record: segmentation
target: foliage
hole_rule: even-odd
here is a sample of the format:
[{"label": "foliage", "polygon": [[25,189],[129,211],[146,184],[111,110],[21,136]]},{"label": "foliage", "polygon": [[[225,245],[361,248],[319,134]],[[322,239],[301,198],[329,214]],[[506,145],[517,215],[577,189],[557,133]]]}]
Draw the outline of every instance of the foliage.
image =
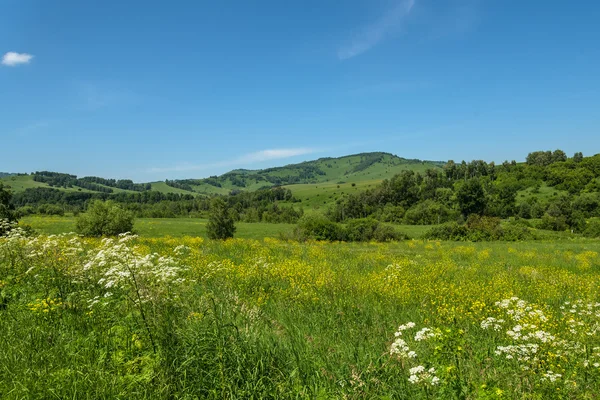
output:
[{"label": "foliage", "polygon": [[299,243],[249,240],[207,241],[197,238],[142,239],[126,235],[111,240],[68,236],[24,238],[17,229],[0,241],[0,393],[3,398],[92,398],[163,399],[186,398],[264,398],[523,399],[592,399],[600,390],[599,314],[600,254],[590,250],[595,240],[530,243],[445,243],[433,241],[410,241],[387,244]]},{"label": "foliage", "polygon": [[208,236],[211,239],[227,239],[233,237],[236,230],[233,217],[232,217],[230,209],[226,202],[221,198],[215,198],[212,203],[208,222],[206,227]]},{"label": "foliage", "polygon": [[444,223],[457,218],[457,213],[444,204],[431,200],[425,200],[425,201],[418,203],[405,212],[404,220],[407,224],[420,225],[430,225]]},{"label": "foliage", "polygon": [[310,238],[315,240],[336,241],[343,240],[345,235],[342,227],[321,214],[304,215],[298,222],[299,234],[301,238]]},{"label": "foliage", "polygon": [[[16,221],[17,217],[12,204],[11,201],[12,194],[9,190],[5,189],[2,183],[0,183],[0,221],[3,221],[9,223]],[[8,230],[8,225],[5,227],[0,227],[0,237]]]},{"label": "foliage", "polygon": [[472,178],[459,186],[458,190],[456,192],[458,207],[464,217],[468,216],[472,214],[483,215],[486,205],[486,199],[483,187],[478,179]]},{"label": "foliage", "polygon": [[433,228],[424,234],[424,238],[429,239],[460,241],[470,241],[474,242],[502,240],[505,241],[512,241],[531,240],[536,238],[527,225],[519,222],[509,222],[502,225],[500,219],[493,217],[480,216],[472,214],[463,226],[453,221]]},{"label": "foliage", "polygon": [[103,201],[94,201],[89,204],[86,212],[79,215],[76,221],[76,228],[77,232],[85,236],[93,237],[110,236],[115,236],[124,233],[133,231],[134,218],[131,212],[124,209],[118,204],[111,201],[101,202]]},{"label": "foliage", "polygon": [[591,221],[590,221],[583,232],[584,236],[592,238],[600,238],[600,220],[596,219]]}]

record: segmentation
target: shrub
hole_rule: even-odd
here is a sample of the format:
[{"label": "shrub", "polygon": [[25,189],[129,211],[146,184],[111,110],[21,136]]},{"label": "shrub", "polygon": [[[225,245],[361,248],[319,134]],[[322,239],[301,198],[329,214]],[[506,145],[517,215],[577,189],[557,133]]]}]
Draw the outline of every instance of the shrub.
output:
[{"label": "shrub", "polygon": [[502,240],[509,241],[530,240],[536,238],[528,227],[519,222],[511,222],[501,225],[500,219],[492,217],[483,217],[475,215],[471,215],[464,226],[454,222],[447,223],[429,230],[423,237],[427,239],[449,240],[456,241],[474,241],[472,242],[485,241]]},{"label": "shrub", "polygon": [[11,203],[12,193],[4,188],[3,184],[0,181],[0,221],[4,221],[7,222],[0,227],[0,237],[9,230],[10,223],[15,222],[17,218],[17,216],[14,211],[14,208]]},{"label": "shrub", "polygon": [[415,205],[406,211],[405,218],[406,223],[416,225],[430,225],[443,223],[456,218],[457,216],[455,212],[443,204],[430,200],[426,200]]},{"label": "shrub", "polygon": [[124,209],[119,205],[111,201],[104,202],[97,200],[90,203],[86,213],[81,214],[77,217],[76,224],[76,228],[77,232],[85,236],[97,237],[104,236],[114,236],[123,233],[133,231],[134,218],[132,213]]},{"label": "shrub", "polygon": [[373,240],[375,230],[379,227],[379,222],[373,219],[369,218],[363,219],[357,219],[351,220],[347,223],[345,231],[345,239],[348,241],[368,241]]},{"label": "shrub", "polygon": [[206,226],[207,234],[210,239],[223,239],[232,238],[236,229],[233,218],[227,203],[221,198],[217,198],[212,201],[208,224]]},{"label": "shrub", "polygon": [[399,240],[406,240],[409,238],[404,234],[399,232],[393,227],[389,225],[382,224],[380,223],[377,227],[373,233],[373,240],[380,242],[385,242]]},{"label": "shrub", "polygon": [[438,226],[434,227],[427,231],[423,236],[423,238],[428,239],[434,239],[445,240],[458,241],[465,240],[468,234],[468,230],[465,225],[461,225],[456,222],[449,222]]},{"label": "shrub", "polygon": [[321,214],[304,215],[298,222],[299,234],[307,238],[311,238],[317,240],[339,241],[344,239],[344,233],[341,227]]},{"label": "shrub", "polygon": [[547,213],[542,217],[541,223],[539,224],[539,228],[542,229],[556,231],[565,231],[568,227],[567,222],[565,217],[561,215],[557,216],[553,216]]},{"label": "shrub", "polygon": [[583,233],[584,236],[592,238],[600,238],[600,220],[594,220],[590,222],[589,222],[586,227]]}]

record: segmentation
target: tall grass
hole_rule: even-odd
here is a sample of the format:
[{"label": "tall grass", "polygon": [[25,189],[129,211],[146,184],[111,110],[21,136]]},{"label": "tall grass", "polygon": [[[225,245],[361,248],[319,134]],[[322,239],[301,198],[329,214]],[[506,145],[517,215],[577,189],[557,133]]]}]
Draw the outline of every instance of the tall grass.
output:
[{"label": "tall grass", "polygon": [[[0,239],[0,398],[191,398],[365,398],[397,399],[442,398],[594,398],[600,391],[599,289],[600,261],[595,241],[465,244],[417,241],[393,244],[359,244],[289,243],[271,239],[212,242],[200,238],[144,239],[126,236],[109,240],[84,239],[67,235],[32,238],[21,237],[14,230],[11,237]],[[536,350],[526,360],[523,348]]]}]

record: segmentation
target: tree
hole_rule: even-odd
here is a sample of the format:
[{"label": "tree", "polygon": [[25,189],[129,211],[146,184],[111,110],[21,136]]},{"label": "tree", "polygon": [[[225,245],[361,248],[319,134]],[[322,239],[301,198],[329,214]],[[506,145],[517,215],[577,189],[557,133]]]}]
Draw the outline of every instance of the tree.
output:
[{"label": "tree", "polygon": [[573,161],[576,163],[583,161],[583,156],[582,152],[576,152],[573,157]]},{"label": "tree", "polygon": [[212,201],[209,221],[206,226],[208,237],[211,239],[223,239],[232,238],[236,229],[233,218],[232,218],[228,204],[221,198],[216,198]]},{"label": "tree", "polygon": [[133,230],[134,220],[133,214],[123,208],[118,204],[110,200],[105,202],[98,200],[94,200],[88,207],[87,212],[79,215],[76,222],[76,228],[77,232],[85,236],[99,237],[104,236],[115,236],[121,233],[130,232]]},{"label": "tree", "polygon": [[460,186],[456,194],[457,199],[460,211],[464,216],[468,216],[472,214],[482,215],[486,206],[486,200],[484,191],[482,186],[478,179],[470,179]]},{"label": "tree", "polygon": [[567,161],[568,158],[565,152],[559,149],[556,149],[552,154],[552,161],[555,162],[560,162]]},{"label": "tree", "polygon": [[[14,208],[11,203],[12,196],[11,192],[4,188],[3,184],[0,182],[0,220],[6,220],[9,222],[13,222],[16,220],[16,216],[14,212]],[[0,237],[4,234],[6,230],[2,228],[2,225],[0,225]]]}]

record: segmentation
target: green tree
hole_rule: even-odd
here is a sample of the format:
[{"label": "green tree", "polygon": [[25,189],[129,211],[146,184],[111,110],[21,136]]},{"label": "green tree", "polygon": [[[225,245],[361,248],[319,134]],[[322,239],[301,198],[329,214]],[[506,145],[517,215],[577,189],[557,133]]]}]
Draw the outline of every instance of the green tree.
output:
[{"label": "green tree", "polygon": [[236,229],[233,218],[232,218],[228,204],[221,198],[215,198],[212,203],[209,217],[209,221],[206,226],[208,237],[211,239],[223,239],[232,238]]},{"label": "green tree", "polygon": [[133,231],[134,218],[132,213],[124,209],[118,204],[110,200],[105,202],[97,200],[89,204],[87,212],[79,215],[76,222],[76,228],[77,232],[85,236],[97,237],[106,236],[114,236],[123,233]]},{"label": "green tree", "polygon": [[[11,201],[12,196],[11,192],[4,188],[3,184],[0,182],[0,220],[8,220],[8,222],[13,222],[17,219],[14,211],[14,207],[12,206]],[[5,230],[0,225],[0,236],[4,234]]]},{"label": "green tree", "polygon": [[472,214],[482,215],[486,206],[486,199],[483,187],[478,179],[470,179],[460,186],[457,191],[456,195],[460,211],[464,216],[468,216]]}]

